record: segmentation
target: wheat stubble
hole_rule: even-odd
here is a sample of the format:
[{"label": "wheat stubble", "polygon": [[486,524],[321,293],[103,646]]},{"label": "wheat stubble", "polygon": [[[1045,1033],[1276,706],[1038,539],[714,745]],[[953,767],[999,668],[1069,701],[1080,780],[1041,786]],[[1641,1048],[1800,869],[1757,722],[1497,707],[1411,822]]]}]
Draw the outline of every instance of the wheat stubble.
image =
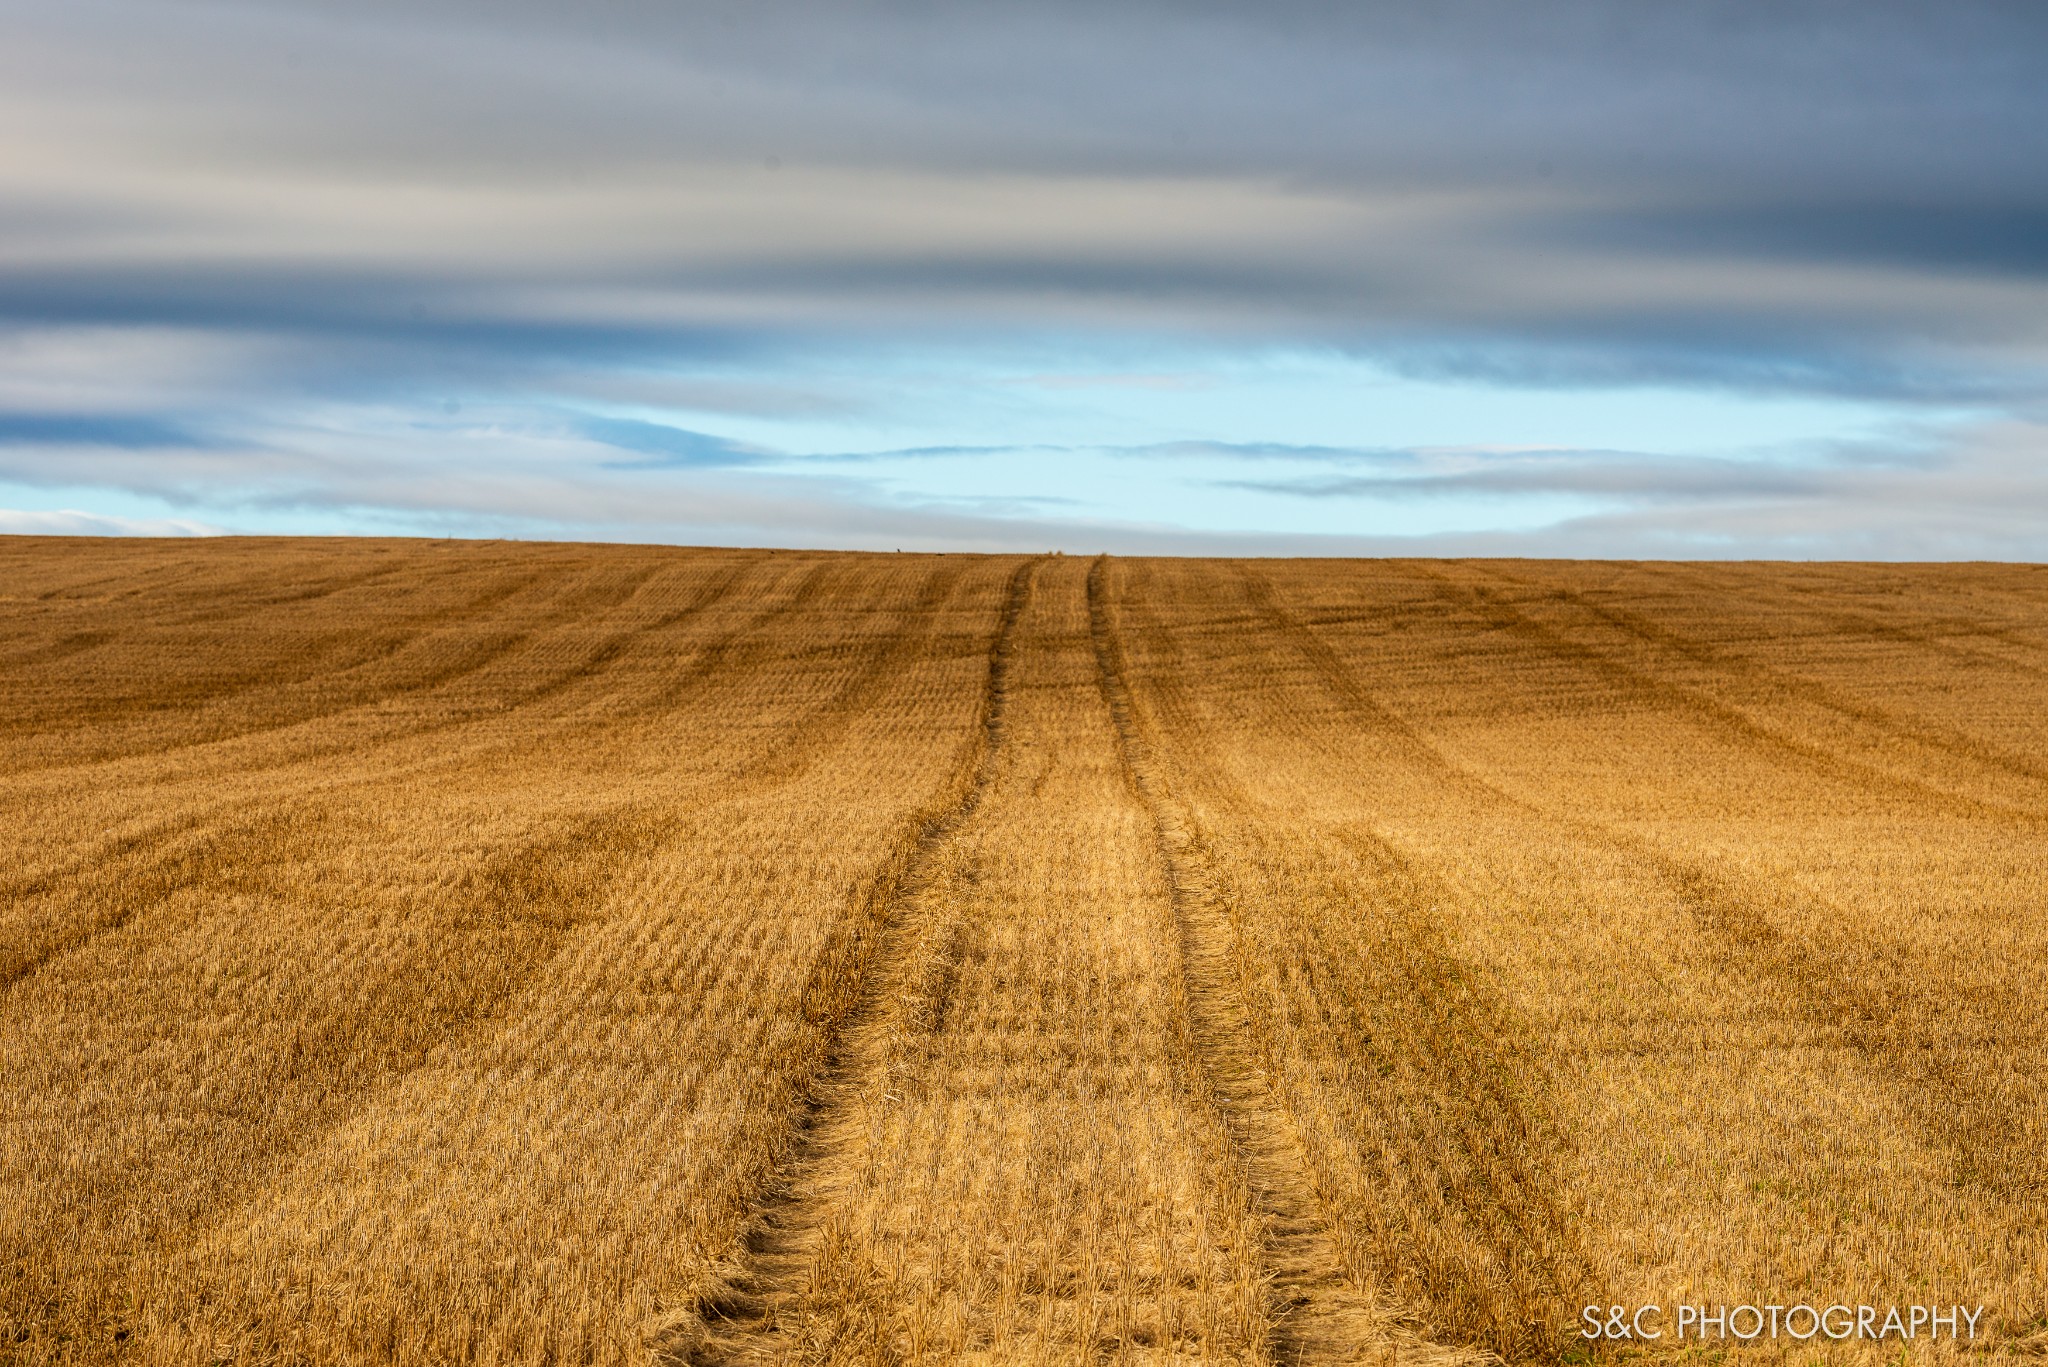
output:
[{"label": "wheat stubble", "polygon": [[[1586,1301],[1983,1302],[1991,1355],[2038,1348],[2048,1319],[2048,920],[2047,574],[2032,567],[1025,559],[426,542],[228,540],[206,544],[5,539],[0,568],[0,1362],[339,1363],[1560,1361]],[[1804,1346],[1798,1360],[1875,1360],[1871,1348]]]}]

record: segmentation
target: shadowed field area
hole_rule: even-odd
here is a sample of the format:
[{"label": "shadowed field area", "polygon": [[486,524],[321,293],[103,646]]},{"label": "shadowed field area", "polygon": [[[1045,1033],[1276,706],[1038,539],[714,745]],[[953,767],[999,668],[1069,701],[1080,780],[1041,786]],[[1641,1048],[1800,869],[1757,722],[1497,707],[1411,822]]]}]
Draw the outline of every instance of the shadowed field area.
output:
[{"label": "shadowed field area", "polygon": [[[107,541],[0,540],[0,1363],[474,1363],[1545,1362],[1616,1352],[1576,1337],[1585,1304],[1983,1304],[1977,1355],[2048,1352],[2048,571],[2032,566],[1212,560],[880,555],[426,541]],[[1745,1360],[1898,1361],[1902,1344],[1811,1340],[1737,1349]]]}]

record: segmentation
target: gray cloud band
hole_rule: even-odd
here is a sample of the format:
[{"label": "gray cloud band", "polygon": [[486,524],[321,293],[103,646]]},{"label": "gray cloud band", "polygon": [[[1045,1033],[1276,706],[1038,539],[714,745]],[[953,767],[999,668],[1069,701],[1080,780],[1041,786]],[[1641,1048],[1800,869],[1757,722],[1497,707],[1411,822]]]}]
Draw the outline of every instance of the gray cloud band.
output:
[{"label": "gray cloud band", "polygon": [[550,6],[180,6],[95,0],[0,10],[14,42],[0,48],[13,119],[0,315],[23,321],[177,322],[518,352],[741,327],[806,332],[955,321],[1194,327],[1362,346],[1419,369],[1542,382],[1694,382],[1897,393],[2038,382],[2047,344],[2048,15],[2029,5],[1802,7],[1643,10],[1615,3],[1446,5],[1421,18],[1398,6],[990,6],[968,18],[877,4],[801,13],[776,3],[723,12],[627,3],[573,17]]},{"label": "gray cloud band", "polygon": [[[991,334],[1165,337],[1212,347],[1340,347],[1410,375],[1525,386],[1689,385],[2005,409],[2005,419],[1919,473],[1598,457],[1241,482],[1263,494],[1321,498],[1610,496],[1623,506],[1553,524],[1627,546],[1769,547],[1785,509],[1826,504],[1836,543],[1966,551],[2015,546],[2012,498],[2041,499],[2014,441],[2048,397],[2048,14],[2024,4],[1643,7],[1605,0],[1558,5],[1006,4],[945,13],[880,3],[832,7],[394,3],[177,6],[106,0],[56,7],[0,0],[0,110],[10,131],[0,186],[0,334],[140,335],[214,358],[158,385],[111,366],[90,390],[9,382],[0,427],[16,480],[47,485],[102,479],[157,495],[546,521],[519,491],[585,479],[592,497],[550,507],[661,507],[672,517],[722,504],[780,534],[879,538],[948,525],[1003,545],[1038,528],[995,530],[980,505],[888,502],[867,485],[777,475],[759,448],[611,414],[560,415],[558,397],[644,392],[652,375],[732,412],[831,412],[860,402],[790,380],[808,362],[906,338],[968,352]],[[518,414],[498,485],[461,464],[430,474],[347,431],[337,405],[378,412],[453,390]],[[1215,537],[1125,526],[1075,530],[1128,544],[1225,545]],[[592,533],[646,523],[632,508],[554,520]],[[1915,521],[1874,501],[1940,489],[1936,516]],[[518,454],[551,421],[558,467],[540,476]],[[738,383],[689,373],[738,360],[752,368]],[[845,497],[842,522],[792,510]],[[734,495],[741,470],[780,493]]]}]

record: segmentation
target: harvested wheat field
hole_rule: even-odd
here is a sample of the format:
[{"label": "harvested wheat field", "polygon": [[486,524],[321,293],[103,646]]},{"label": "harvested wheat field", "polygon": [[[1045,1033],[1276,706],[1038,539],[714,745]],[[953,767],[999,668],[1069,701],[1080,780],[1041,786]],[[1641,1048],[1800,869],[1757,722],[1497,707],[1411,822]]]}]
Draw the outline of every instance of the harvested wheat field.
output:
[{"label": "harvested wheat field", "polygon": [[[782,553],[499,543],[4,540],[0,555],[0,1360],[25,1363],[1535,1362],[1633,1356],[1895,1362],[2043,1352],[2048,1299],[2048,567],[1162,560]],[[1974,1337],[1672,1339],[1678,1304],[1983,1307]],[[1654,1304],[1662,1340],[1586,1340],[1581,1308]]]}]

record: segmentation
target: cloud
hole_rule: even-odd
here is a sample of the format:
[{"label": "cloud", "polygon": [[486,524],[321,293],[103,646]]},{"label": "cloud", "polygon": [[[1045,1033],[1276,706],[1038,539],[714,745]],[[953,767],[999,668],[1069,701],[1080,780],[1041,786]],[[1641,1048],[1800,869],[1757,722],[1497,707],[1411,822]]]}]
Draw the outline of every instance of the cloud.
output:
[{"label": "cloud", "polygon": [[885,3],[708,10],[627,2],[573,12],[539,4],[189,5],[83,0],[77,6],[0,8],[12,41],[0,55],[13,136],[0,316],[20,322],[186,326],[325,340],[348,371],[517,367],[570,357],[618,362],[926,327],[1180,328],[1354,347],[1422,372],[1514,383],[1665,383],[1955,396],[1987,365],[2004,387],[2048,384],[2041,164],[2048,163],[2048,16],[2018,3],[1645,7],[1607,0],[1528,6],[995,4],[959,16]]},{"label": "cloud", "polygon": [[[1975,498],[2040,499],[2021,458],[2002,476],[1960,446],[1923,467],[1788,454],[1671,458],[1655,452],[1466,453],[1283,440],[1177,417],[1127,420],[1132,395],[1206,414],[1196,352],[1250,369],[1272,355],[1341,354],[1429,383],[1558,392],[1674,389],[1977,413],[1979,428],[2037,434],[2048,367],[2048,12],[2003,0],[1646,6],[1628,1],[1381,3],[1008,0],[958,11],[896,3],[564,6],[533,0],[279,0],[0,2],[0,415],[0,476],[45,487],[92,484],[215,511],[310,509],[381,521],[726,539],[957,537],[986,546],[1067,532],[1138,546],[1246,544],[1132,520],[1074,519],[1093,492],[903,481],[900,463],[1023,471],[1085,451],[1242,466],[1230,479],[1261,516],[1299,515],[1314,500],[1589,506],[1571,544],[1820,545],[1785,520],[1800,512],[1852,545],[2033,546]],[[1033,429],[1034,404],[1105,416],[1093,434]],[[1959,499],[1940,530],[1908,531],[1946,479]],[[1109,378],[1084,372],[1089,351],[1121,351],[1130,363]],[[1036,349],[1020,380],[989,381],[1001,357]],[[928,427],[891,419],[944,407]]]},{"label": "cloud", "polygon": [[1261,493],[1316,499],[1338,498],[1407,499],[1483,496],[1585,496],[1651,503],[1702,503],[1754,497],[1813,497],[1832,491],[1845,464],[1793,459],[1721,458],[1630,452],[1586,451],[1499,452],[1438,450],[1359,453],[1353,459],[1382,467],[1374,473],[1222,480],[1221,485]]},{"label": "cloud", "polygon": [[76,510],[23,510],[0,508],[0,535],[183,537],[223,535],[222,529],[203,522],[184,519],[131,518]]},{"label": "cloud", "polygon": [[[279,514],[345,517],[353,528],[385,532],[757,545],[1142,553],[1342,555],[1503,554],[1656,558],[1741,557],[2048,559],[2048,420],[2003,419],[1744,457],[1682,457],[1656,452],[1458,448],[1388,449],[1186,442],[1036,454],[1157,467],[1147,487],[1225,486],[1236,494],[1240,525],[1207,528],[1117,511],[1057,492],[1058,482],[1016,495],[964,492],[940,496],[866,473],[900,452],[821,462],[751,447],[745,464],[724,464],[719,439],[643,423],[685,450],[684,459],[615,461],[612,446],[553,429],[512,430],[480,422],[419,457],[416,431],[403,425],[342,451],[241,453],[83,450],[66,462],[62,478],[192,507],[237,525]],[[1401,525],[1381,513],[1427,505],[1443,510],[1428,534],[1327,530],[1345,525]],[[1318,532],[1293,529],[1288,505],[1355,508],[1357,519],[1321,517]],[[0,480],[34,481],[41,470],[33,458],[0,456]],[[207,529],[196,520],[136,525]],[[713,458],[689,458],[701,441]]]},{"label": "cloud", "polygon": [[169,420],[145,415],[57,413],[25,413],[0,411],[0,446],[103,446],[140,450],[211,445],[207,439]]},{"label": "cloud", "polygon": [[1501,534],[1478,531],[1428,539],[1428,543],[1489,548],[1478,553],[1576,554],[1609,557],[1782,557],[1948,559],[2048,559],[2048,423],[2008,419],[1941,434],[1925,433],[1885,443],[1851,443],[1769,459],[1706,458],[1615,451],[1427,451],[1362,453],[1370,472],[1227,480],[1228,487],[1301,499],[1567,501],[1590,507],[1530,530]]},{"label": "cloud", "polygon": [[1727,204],[1714,202],[1618,208],[1605,213],[1564,214],[1551,224],[1527,224],[1526,232],[1564,243],[1685,254],[1707,253],[1753,260],[1798,260],[1822,263],[1852,261],[1992,277],[2040,277],[2048,274],[2048,204],[2015,189],[2008,200],[1929,202],[1923,198],[1860,202],[1812,201],[1791,193],[1780,199]]},{"label": "cloud", "polygon": [[581,418],[571,425],[577,434],[608,446],[653,457],[661,465],[686,468],[709,468],[742,466],[756,463],[770,453],[734,441],[676,427],[641,420],[606,418]]}]

